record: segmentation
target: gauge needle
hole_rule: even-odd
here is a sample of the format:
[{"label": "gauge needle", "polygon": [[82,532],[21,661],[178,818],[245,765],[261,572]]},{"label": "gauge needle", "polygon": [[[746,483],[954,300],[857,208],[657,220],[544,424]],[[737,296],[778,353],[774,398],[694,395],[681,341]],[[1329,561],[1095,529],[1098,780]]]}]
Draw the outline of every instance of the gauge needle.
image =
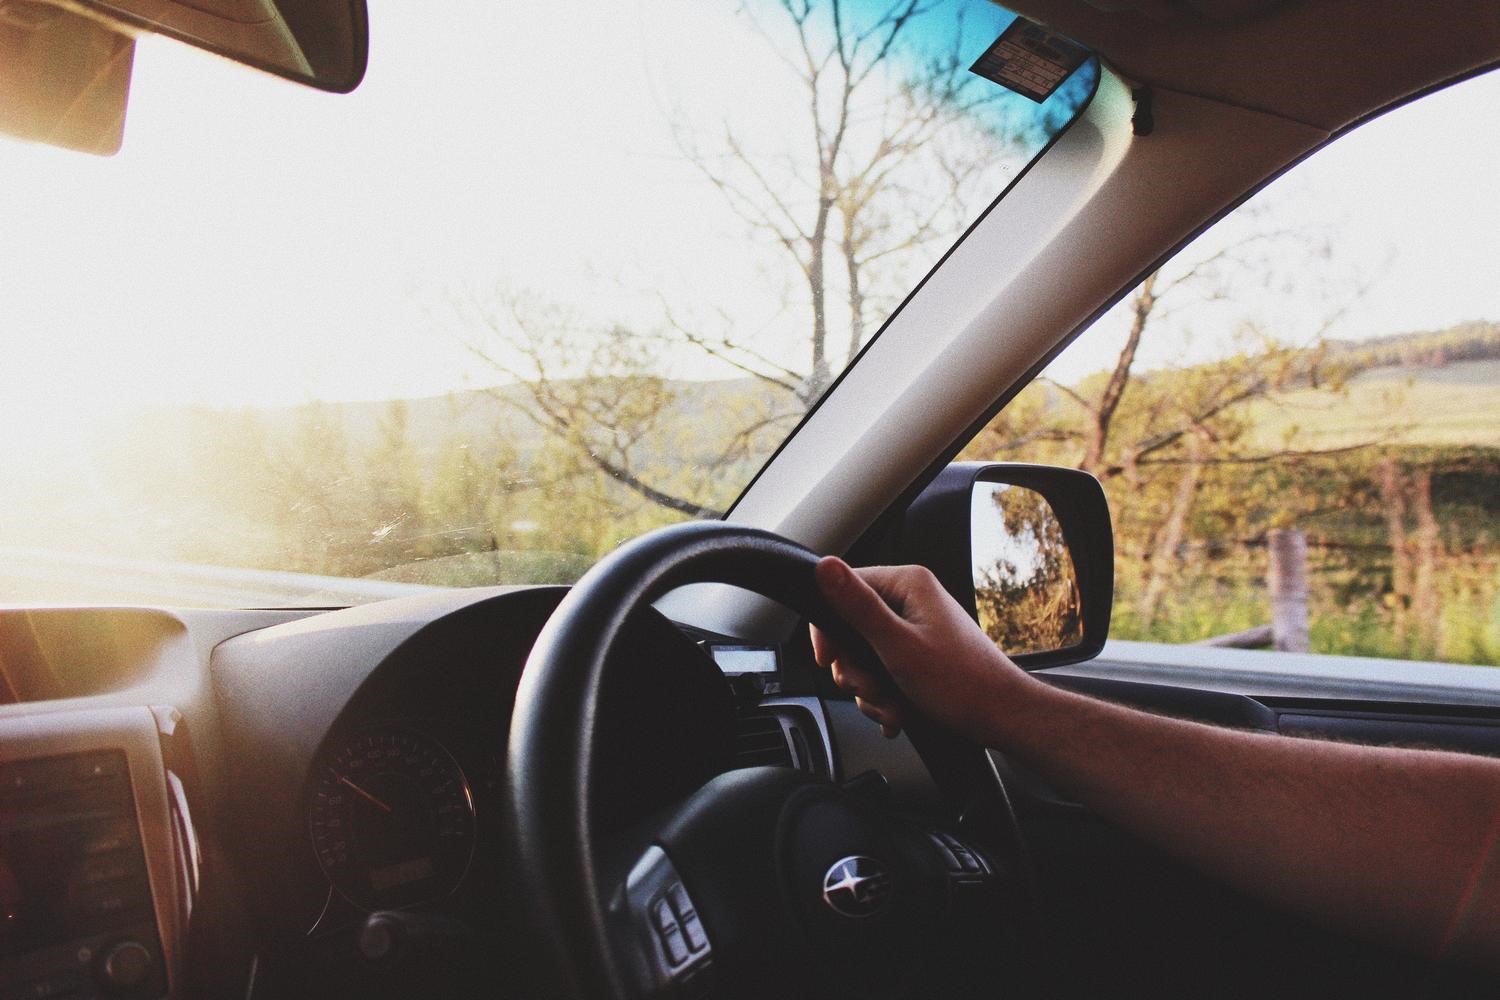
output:
[{"label": "gauge needle", "polygon": [[372,804],[388,814],[393,812],[392,807],[352,781],[346,776],[329,767],[329,771],[342,783]]}]

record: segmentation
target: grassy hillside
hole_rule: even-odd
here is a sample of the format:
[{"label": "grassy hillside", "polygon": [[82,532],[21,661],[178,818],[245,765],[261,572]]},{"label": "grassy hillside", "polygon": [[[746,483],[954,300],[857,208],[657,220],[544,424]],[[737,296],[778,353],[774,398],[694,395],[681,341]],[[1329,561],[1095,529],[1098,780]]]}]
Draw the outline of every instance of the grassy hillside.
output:
[{"label": "grassy hillside", "polygon": [[[1492,542],[1500,514],[1500,324],[1471,322],[1452,329],[1325,345],[1316,352],[1275,351],[1181,367],[1133,372],[1114,416],[1101,470],[1115,520],[1116,600],[1112,635],[1181,643],[1240,630],[1269,621],[1266,538],[1270,529],[1298,527],[1307,537],[1312,650],[1319,652],[1500,664],[1500,551]],[[1101,398],[1104,377],[1095,374],[1065,389],[1040,385],[1027,389],[968,453],[973,458],[1078,463],[1086,453],[1091,402]],[[1288,387],[1261,397],[1259,386],[1279,380]]]},{"label": "grassy hillside", "polygon": [[[443,396],[407,399],[407,433],[416,452],[428,458],[452,447],[454,441],[478,442],[501,437],[511,450],[522,455],[534,454],[545,443],[546,434],[522,412],[528,400],[522,386],[510,385],[484,390],[462,391]],[[763,384],[749,378],[700,382],[680,381],[668,383],[676,398],[669,422],[686,429],[699,431],[700,444],[714,439],[713,415],[732,411],[750,397],[765,392]],[[390,401],[327,403],[326,410],[336,418],[350,447],[360,451],[375,447],[380,437],[380,427],[390,408]],[[270,437],[290,436],[305,414],[301,407],[256,409],[255,415]],[[167,426],[180,421],[178,411],[167,411],[162,415]]]},{"label": "grassy hillside", "polygon": [[1254,444],[1268,450],[1280,447],[1294,435],[1298,447],[1323,449],[1378,441],[1383,444],[1440,446],[1461,445],[1500,447],[1500,359],[1449,362],[1441,366],[1405,365],[1374,368],[1353,376],[1339,395],[1307,388],[1286,392],[1246,408]]}]

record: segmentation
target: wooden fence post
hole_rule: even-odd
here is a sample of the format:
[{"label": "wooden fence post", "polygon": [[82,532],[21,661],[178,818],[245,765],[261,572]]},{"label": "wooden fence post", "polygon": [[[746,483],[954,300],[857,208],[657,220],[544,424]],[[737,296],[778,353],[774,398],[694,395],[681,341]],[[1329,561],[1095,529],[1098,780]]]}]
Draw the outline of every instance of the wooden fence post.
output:
[{"label": "wooden fence post", "polygon": [[1277,651],[1305,652],[1309,651],[1309,632],[1307,570],[1307,546],[1305,534],[1295,529],[1275,529],[1268,532],[1267,538],[1269,555],[1268,576],[1273,646]]}]

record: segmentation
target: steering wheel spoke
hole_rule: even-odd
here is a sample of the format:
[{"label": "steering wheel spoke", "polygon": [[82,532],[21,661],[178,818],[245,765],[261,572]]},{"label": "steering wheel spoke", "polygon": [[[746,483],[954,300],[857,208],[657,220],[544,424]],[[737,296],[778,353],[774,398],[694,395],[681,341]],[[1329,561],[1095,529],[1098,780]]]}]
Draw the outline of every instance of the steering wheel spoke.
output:
[{"label": "steering wheel spoke", "polygon": [[[916,995],[967,996],[981,981],[990,993],[995,977],[976,973],[972,964],[1003,965],[1015,952],[985,913],[997,897],[1023,898],[1010,890],[1014,874],[963,839],[902,815],[867,788],[838,786],[789,768],[763,767],[730,771],[711,778],[643,837],[601,844],[593,821],[594,745],[603,683],[631,615],[674,587],[697,582],[727,583],[756,590],[835,632],[846,649],[864,645],[822,600],[812,573],[818,557],[792,542],[752,528],[699,522],[662,529],[623,547],[594,567],[564,600],[536,643],[518,690],[508,749],[509,789],[519,865],[535,925],[551,946],[568,995],[600,1000],[638,997],[829,998],[899,1000]],[[912,738],[954,806],[983,799],[988,766],[981,751],[929,726]]]},{"label": "steering wheel spoke", "polygon": [[632,992],[641,997],[707,998],[713,996],[713,950],[697,906],[672,861],[659,845],[653,844],[645,850],[607,902],[606,920],[615,952],[630,969]]}]

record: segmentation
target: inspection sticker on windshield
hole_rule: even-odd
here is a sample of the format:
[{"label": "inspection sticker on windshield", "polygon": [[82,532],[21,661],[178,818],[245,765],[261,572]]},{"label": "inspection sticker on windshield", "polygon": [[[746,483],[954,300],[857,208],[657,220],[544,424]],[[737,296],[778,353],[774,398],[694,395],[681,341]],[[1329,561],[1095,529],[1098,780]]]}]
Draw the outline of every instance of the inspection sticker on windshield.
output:
[{"label": "inspection sticker on windshield", "polygon": [[1088,50],[1063,36],[1058,35],[1023,17],[1017,17],[970,68],[971,72],[1010,89],[1039,103],[1045,101],[1087,58]]}]

